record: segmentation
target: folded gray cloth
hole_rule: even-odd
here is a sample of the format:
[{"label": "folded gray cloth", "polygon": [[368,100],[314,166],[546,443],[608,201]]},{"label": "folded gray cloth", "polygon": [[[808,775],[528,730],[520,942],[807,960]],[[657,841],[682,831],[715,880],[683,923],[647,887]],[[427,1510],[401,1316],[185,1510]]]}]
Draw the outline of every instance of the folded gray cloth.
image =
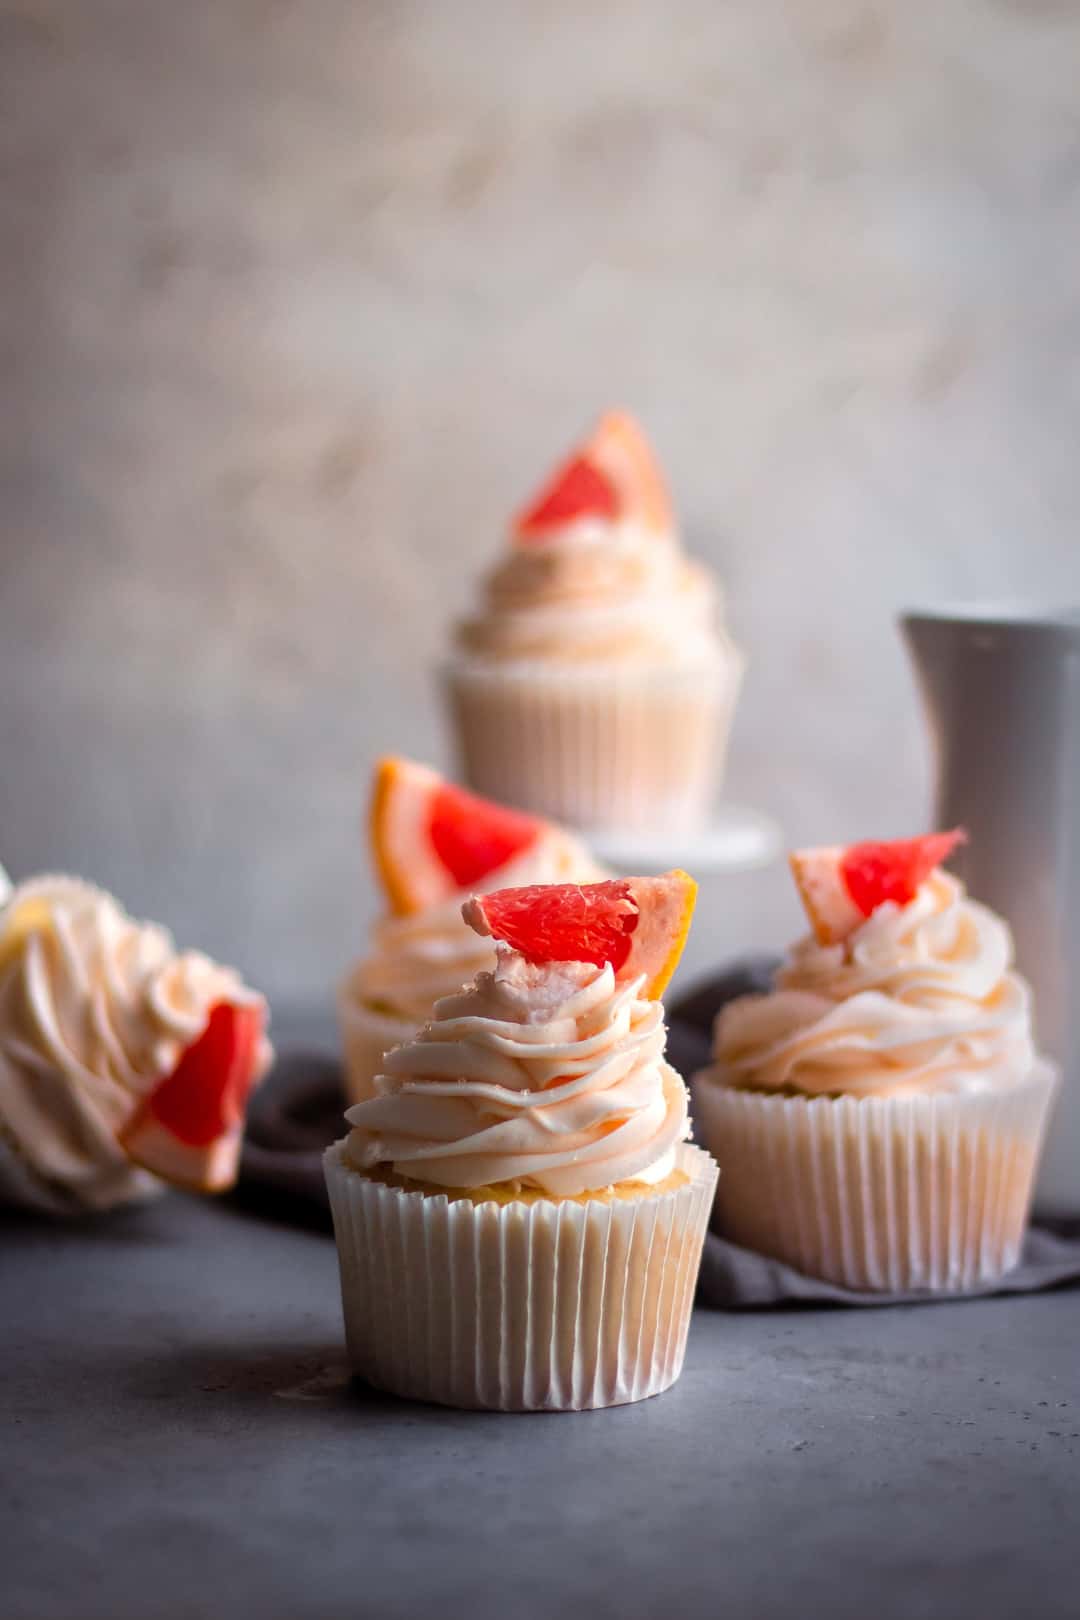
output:
[{"label": "folded gray cloth", "polygon": [[1027,1234],[1020,1263],[1000,1281],[960,1294],[940,1294],[923,1291],[901,1292],[860,1292],[810,1277],[778,1260],[742,1248],[712,1231],[707,1235],[697,1293],[697,1304],[720,1309],[749,1309],[787,1305],[839,1305],[869,1307],[896,1304],[931,1303],[1004,1294],[1036,1292],[1080,1280],[1080,1230],[1072,1223],[1059,1232],[1033,1226]]},{"label": "folded gray cloth", "polygon": [[[235,1199],[271,1218],[330,1229],[330,1215],[322,1168],[322,1150],[345,1132],[340,1064],[324,1052],[289,1049],[288,1028],[274,1036],[283,1054],[253,1100]],[[1020,1263],[1000,1282],[962,1294],[858,1292],[808,1276],[779,1261],[741,1248],[715,1231],[707,1234],[696,1303],[718,1309],[749,1309],[786,1306],[847,1305],[865,1307],[1039,1291],[1080,1280],[1080,1219],[1029,1230]],[[768,988],[776,958],[745,957],[674,1004],[669,1011],[669,1052],[676,1069],[687,1076],[708,1060],[712,1022],[723,1002],[748,991]]]}]

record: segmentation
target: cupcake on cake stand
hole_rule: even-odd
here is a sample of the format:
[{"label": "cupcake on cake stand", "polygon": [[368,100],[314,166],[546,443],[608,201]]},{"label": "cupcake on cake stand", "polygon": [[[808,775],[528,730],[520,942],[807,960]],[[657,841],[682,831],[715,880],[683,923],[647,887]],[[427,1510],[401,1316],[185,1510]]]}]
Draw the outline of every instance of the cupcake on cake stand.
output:
[{"label": "cupcake on cake stand", "polygon": [[703,873],[744,869],[772,859],[780,845],[779,830],[763,815],[730,807],[717,814],[712,807],[743,671],[743,655],[722,624],[718,585],[706,567],[685,555],[662,473],[638,424],[622,411],[608,412],[512,525],[508,552],[485,581],[480,606],[457,629],[455,651],[443,675],[464,780],[477,791],[585,831],[599,854],[623,869],[663,869],[676,863]]}]

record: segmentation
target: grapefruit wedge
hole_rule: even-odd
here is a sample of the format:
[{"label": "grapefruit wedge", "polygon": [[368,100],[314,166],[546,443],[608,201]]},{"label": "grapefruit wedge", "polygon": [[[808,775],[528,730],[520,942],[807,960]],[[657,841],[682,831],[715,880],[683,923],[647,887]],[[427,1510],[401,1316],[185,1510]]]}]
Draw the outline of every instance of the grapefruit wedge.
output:
[{"label": "grapefruit wedge", "polygon": [[890,842],[864,842],[845,847],[823,847],[793,851],[788,860],[817,941],[825,946],[842,942],[883,903],[890,901],[902,906],[912,901],[921,885],[967,836],[962,828],[945,832]]},{"label": "grapefruit wedge", "polygon": [[201,1191],[221,1191],[235,1181],[247,1099],[258,1072],[264,1013],[260,1005],[238,1005],[222,1002],[212,1008],[204,1031],[183,1051],[173,1071],[149,1093],[117,1139],[133,1161],[175,1185]]},{"label": "grapefruit wedge", "polygon": [[379,878],[392,910],[401,916],[420,911],[481,885],[516,856],[533,847],[542,838],[563,838],[569,851],[572,841],[549,822],[472,794],[443,779],[436,771],[406,759],[391,756],[379,762],[374,774],[369,827],[372,854]]},{"label": "grapefruit wedge", "polygon": [[646,975],[645,995],[658,1000],[676,969],[688,935],[697,896],[697,884],[685,871],[673,870],[661,876],[620,878],[592,884],[534,885],[472,897],[463,907],[464,920],[478,933],[501,941],[535,964],[570,961],[612,966],[619,982]]},{"label": "grapefruit wedge", "polygon": [[610,411],[603,416],[588,441],[574,450],[531,504],[517,516],[513,528],[515,540],[526,545],[542,543],[570,523],[591,518],[604,522],[631,520],[650,533],[664,534],[673,528],[673,515],[665,482],[649,444],[636,421],[624,411]]}]

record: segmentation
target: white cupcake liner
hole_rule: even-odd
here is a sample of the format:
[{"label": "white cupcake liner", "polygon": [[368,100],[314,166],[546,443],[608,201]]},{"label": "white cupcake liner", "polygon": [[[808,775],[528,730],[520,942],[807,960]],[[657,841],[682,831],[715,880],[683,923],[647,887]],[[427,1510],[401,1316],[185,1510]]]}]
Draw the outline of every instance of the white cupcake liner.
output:
[{"label": "white cupcake liner", "polygon": [[374,1077],[380,1071],[385,1053],[393,1047],[412,1038],[419,1026],[415,1022],[374,1012],[358,999],[349,976],[340,985],[337,1000],[339,1024],[342,1042],[345,1088],[350,1103],[359,1103],[375,1096]]},{"label": "white cupcake liner", "polygon": [[340,1141],[324,1157],[338,1249],[347,1346],[353,1371],[375,1386],[412,1398],[465,1408],[572,1411],[642,1400],[669,1387],[681,1372],[698,1268],[718,1171],[707,1154],[686,1143],[679,1148],[679,1166],[691,1179],[679,1188],[622,1201],[478,1203],[384,1185],[348,1167]]},{"label": "white cupcake liner", "polygon": [[445,668],[446,693],[457,736],[463,775],[471,787],[485,795],[585,829],[691,829],[705,823],[718,783],[744,664],[740,653],[731,645],[709,664],[667,670],[608,667],[554,668],[536,663],[500,665],[462,658]]},{"label": "white cupcake liner", "polygon": [[993,1282],[1017,1264],[1028,1218],[1036,1168],[1059,1075],[1053,1065],[1040,1061],[1028,1077],[1005,1089],[976,1095],[930,1094],[912,1098],[789,1097],[733,1090],[704,1070],[692,1083],[697,1134],[717,1159],[721,1174],[715,1221],[718,1230],[742,1246],[783,1260],[807,1274],[860,1290],[956,1292]]}]

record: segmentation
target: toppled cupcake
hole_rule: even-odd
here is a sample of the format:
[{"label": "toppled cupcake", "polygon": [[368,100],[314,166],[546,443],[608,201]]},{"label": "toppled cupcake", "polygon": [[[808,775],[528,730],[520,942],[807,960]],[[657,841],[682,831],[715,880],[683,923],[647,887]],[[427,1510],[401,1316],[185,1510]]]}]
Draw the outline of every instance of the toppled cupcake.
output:
[{"label": "toppled cupcake", "polygon": [[235,1181],[248,1095],[270,1066],[266,1002],[234,972],[197,951],[177,952],[166,929],[132,920],[110,894],[75,877],[52,875],[30,879],[0,899],[0,1201],[58,1213],[100,1210],[154,1196],[166,1182],[205,1192],[222,1191]]}]

